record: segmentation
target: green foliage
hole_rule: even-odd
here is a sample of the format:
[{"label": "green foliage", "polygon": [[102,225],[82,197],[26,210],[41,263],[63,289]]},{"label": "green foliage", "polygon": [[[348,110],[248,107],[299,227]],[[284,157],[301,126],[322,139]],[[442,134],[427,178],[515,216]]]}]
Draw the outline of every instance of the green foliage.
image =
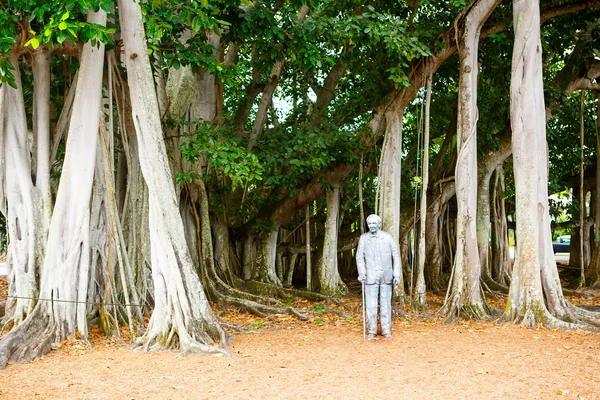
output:
[{"label": "green foliage", "polygon": [[306,129],[298,125],[285,130],[273,131],[267,140],[259,141],[260,148],[258,155],[266,170],[265,185],[272,187],[281,185],[292,192],[298,184],[322,170],[338,162],[349,161],[356,161],[354,150],[357,144],[357,136],[352,132],[331,126],[326,129]]},{"label": "green foliage", "polygon": [[[211,166],[215,167],[225,177],[230,180],[232,189],[240,186],[244,187],[255,184],[263,179],[263,167],[255,154],[247,153],[245,148],[240,145],[240,140],[232,136],[230,130],[222,126],[215,126],[205,121],[199,121],[195,124],[183,121],[182,125],[195,125],[194,135],[188,141],[181,144],[180,150],[184,159],[196,164],[204,154]],[[178,175],[178,183],[189,182],[198,177],[192,171],[187,171],[186,173]]]},{"label": "green foliage", "polygon": [[316,305],[312,307],[312,311],[314,312],[321,313],[325,311],[326,311],[326,306],[322,305]]},{"label": "green foliage", "polygon": [[178,173],[176,176],[176,182],[178,185],[182,185],[188,183],[192,183],[195,179],[199,179],[201,177],[193,170],[188,170],[182,173]]},{"label": "green foliage", "polygon": [[152,55],[155,51],[160,50],[160,66],[166,69],[171,68],[178,69],[182,66],[190,65],[215,73],[223,70],[223,66],[214,56],[215,48],[207,41],[207,33],[212,32],[218,35],[222,34],[222,28],[229,25],[227,21],[219,19],[240,5],[240,1],[203,1],[175,2],[163,0],[153,0],[141,3],[143,12],[149,51]]},{"label": "green foliage", "polygon": [[10,62],[10,53],[14,52],[19,53],[23,47],[28,47],[34,50],[43,45],[50,47],[63,45],[67,39],[74,44],[91,42],[93,46],[105,43],[108,47],[113,46],[111,35],[115,32],[114,28],[86,22],[86,14],[88,10],[95,11],[101,9],[111,15],[113,2],[109,0],[9,0],[0,9],[0,84],[5,83],[15,87],[13,68]]},{"label": "green foliage", "polygon": [[252,323],[252,327],[255,329],[259,329],[259,328],[263,327],[264,324],[262,320],[261,322],[259,319],[259,321]]},{"label": "green foliage", "polygon": [[257,232],[262,233],[269,233],[273,232],[277,230],[274,226],[272,222],[273,221],[261,219],[260,218],[253,224],[252,228]]}]

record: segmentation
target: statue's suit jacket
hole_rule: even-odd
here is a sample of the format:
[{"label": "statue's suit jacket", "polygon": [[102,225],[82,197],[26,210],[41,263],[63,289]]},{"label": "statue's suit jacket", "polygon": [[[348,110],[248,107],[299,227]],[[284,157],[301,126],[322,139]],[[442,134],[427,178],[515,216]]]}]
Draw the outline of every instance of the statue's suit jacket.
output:
[{"label": "statue's suit jacket", "polygon": [[400,263],[399,248],[397,244],[389,233],[379,230],[375,236],[369,232],[362,234],[360,238],[356,254],[357,267],[359,275],[366,275],[365,284],[375,284],[382,283],[391,284],[393,281],[393,277],[400,277]]}]

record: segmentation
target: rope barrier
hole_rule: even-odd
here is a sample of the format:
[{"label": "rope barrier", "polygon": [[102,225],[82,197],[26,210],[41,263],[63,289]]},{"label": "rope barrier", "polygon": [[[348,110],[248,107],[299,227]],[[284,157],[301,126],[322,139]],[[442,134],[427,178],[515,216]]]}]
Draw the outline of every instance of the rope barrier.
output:
[{"label": "rope barrier", "polygon": [[110,303],[99,302],[81,301],[61,299],[56,299],[36,298],[21,296],[12,296],[10,295],[6,298],[19,299],[25,299],[37,301],[59,302],[66,303],[78,304],[99,305],[112,306],[135,307],[143,307],[146,305],[132,304]]}]

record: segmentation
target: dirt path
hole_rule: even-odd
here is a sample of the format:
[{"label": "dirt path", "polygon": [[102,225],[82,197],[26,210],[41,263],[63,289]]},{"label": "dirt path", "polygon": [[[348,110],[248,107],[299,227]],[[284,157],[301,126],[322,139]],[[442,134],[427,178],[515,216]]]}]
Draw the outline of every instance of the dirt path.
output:
[{"label": "dirt path", "polygon": [[384,399],[438,399],[442,398],[487,399],[530,399],[567,398],[600,399],[600,334],[579,331],[569,332],[541,329],[534,331],[525,328],[491,323],[464,323],[447,325],[438,320],[398,320],[394,322],[393,338],[364,342],[359,318],[348,319],[314,314],[309,323],[302,323],[286,318],[266,321],[231,313],[223,318],[258,328],[253,333],[235,333],[236,341],[231,346],[234,357],[193,355],[181,357],[175,352],[133,352],[129,344],[103,338],[96,332],[92,337],[92,348],[77,342],[65,343],[61,349],[29,364],[11,365],[0,371],[0,399],[216,399],[287,399],[310,398],[335,399],[363,398]]}]

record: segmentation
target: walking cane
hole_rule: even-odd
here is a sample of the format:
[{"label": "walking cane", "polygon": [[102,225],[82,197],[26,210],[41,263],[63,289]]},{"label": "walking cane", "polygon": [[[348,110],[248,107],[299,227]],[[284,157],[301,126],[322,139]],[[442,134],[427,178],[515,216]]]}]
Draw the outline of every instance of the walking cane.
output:
[{"label": "walking cane", "polygon": [[366,309],[365,302],[365,284],[363,280],[362,285],[362,301],[363,321],[363,338],[366,339],[366,319],[365,310]]}]

